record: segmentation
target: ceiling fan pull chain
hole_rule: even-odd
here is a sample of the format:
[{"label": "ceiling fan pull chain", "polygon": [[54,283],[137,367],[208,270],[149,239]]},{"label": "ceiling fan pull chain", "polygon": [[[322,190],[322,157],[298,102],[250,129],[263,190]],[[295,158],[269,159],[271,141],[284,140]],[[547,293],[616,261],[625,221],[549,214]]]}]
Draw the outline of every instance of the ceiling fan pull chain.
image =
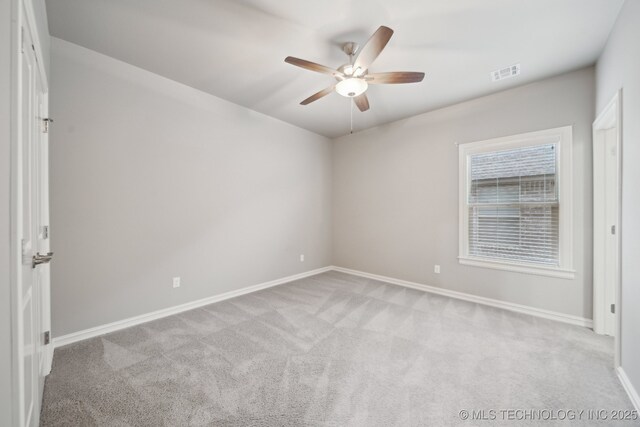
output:
[{"label": "ceiling fan pull chain", "polygon": [[350,134],[353,134],[353,111],[354,99],[352,98],[350,98]]}]

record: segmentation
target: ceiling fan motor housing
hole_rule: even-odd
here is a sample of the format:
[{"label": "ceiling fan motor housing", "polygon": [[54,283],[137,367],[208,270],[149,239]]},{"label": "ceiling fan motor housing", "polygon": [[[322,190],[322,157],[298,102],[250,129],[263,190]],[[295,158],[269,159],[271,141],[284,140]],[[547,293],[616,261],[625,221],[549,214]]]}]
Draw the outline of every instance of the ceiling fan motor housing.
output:
[{"label": "ceiling fan motor housing", "polygon": [[345,53],[349,56],[351,57],[355,55],[359,48],[358,44],[354,42],[348,42],[343,44],[342,48]]}]

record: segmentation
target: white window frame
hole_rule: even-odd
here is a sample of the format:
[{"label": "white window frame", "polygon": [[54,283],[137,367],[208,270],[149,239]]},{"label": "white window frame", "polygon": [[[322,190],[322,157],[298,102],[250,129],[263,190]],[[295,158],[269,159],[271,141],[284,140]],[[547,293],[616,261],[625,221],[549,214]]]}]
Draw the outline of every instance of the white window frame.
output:
[{"label": "white window frame", "polygon": [[[566,126],[557,128],[474,142],[459,144],[459,263],[465,265],[569,279],[575,279],[575,272],[573,266],[573,192],[572,135],[572,126]],[[470,186],[470,155],[521,148],[547,144],[556,144],[557,172],[556,176],[559,204],[559,266],[546,266],[497,258],[486,258],[469,255],[469,218],[468,193]]]}]

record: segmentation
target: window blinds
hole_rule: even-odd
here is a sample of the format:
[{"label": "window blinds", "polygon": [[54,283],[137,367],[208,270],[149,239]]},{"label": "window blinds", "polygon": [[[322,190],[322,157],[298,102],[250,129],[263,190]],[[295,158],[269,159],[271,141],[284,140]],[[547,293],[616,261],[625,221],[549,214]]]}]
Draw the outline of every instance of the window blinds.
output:
[{"label": "window blinds", "polygon": [[558,266],[559,218],[559,202],[557,189],[556,144],[547,144],[502,151],[471,155],[469,167],[470,181],[468,192],[469,226],[469,255],[487,258],[495,258],[554,266]]}]

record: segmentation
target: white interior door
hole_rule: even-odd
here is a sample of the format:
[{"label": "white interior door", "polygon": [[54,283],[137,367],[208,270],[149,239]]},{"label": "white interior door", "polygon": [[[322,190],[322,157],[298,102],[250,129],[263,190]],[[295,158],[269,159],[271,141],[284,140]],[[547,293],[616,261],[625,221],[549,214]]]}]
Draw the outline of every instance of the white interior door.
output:
[{"label": "white interior door", "polygon": [[617,218],[618,214],[618,174],[617,129],[611,128],[604,131],[604,194],[604,212],[606,228],[605,232],[604,253],[604,264],[605,268],[604,277],[605,282],[604,291],[605,305],[611,309],[605,311],[604,320],[604,333],[608,335],[615,336],[615,316],[616,290],[618,255],[618,243],[617,232],[618,222]]},{"label": "white interior door", "polygon": [[17,203],[19,208],[18,235],[21,251],[21,263],[17,279],[18,311],[17,320],[19,388],[19,426],[38,426],[39,414],[45,376],[48,372],[48,351],[50,347],[44,340],[44,332],[48,330],[49,314],[49,305],[47,256],[41,257],[42,252],[48,250],[48,241],[44,226],[48,218],[48,185],[47,170],[42,168],[48,161],[47,141],[43,119],[46,112],[46,97],[43,80],[36,53],[32,34],[28,22],[23,20],[18,87],[19,93],[18,177],[18,190]]},{"label": "white interior door", "polygon": [[593,128],[593,145],[594,237],[594,329],[595,333],[610,335],[616,337],[616,365],[619,360],[619,349],[618,324],[620,268],[619,256],[620,240],[620,178],[621,152],[619,108],[619,98],[617,94],[595,121]]},{"label": "white interior door", "polygon": [[34,302],[35,276],[32,266],[32,258],[35,254],[37,242],[35,237],[34,204],[35,199],[33,174],[34,170],[34,151],[35,83],[37,71],[35,56],[31,48],[32,43],[30,33],[27,28],[23,27],[22,40],[20,96],[21,112],[20,140],[19,153],[21,167],[19,195],[22,214],[22,219],[20,229],[20,238],[22,255],[21,272],[19,279],[20,313],[21,328],[19,348],[22,352],[20,371],[21,382],[20,387],[21,425],[27,426],[34,425],[37,412],[37,397],[35,388],[38,375],[36,367],[36,344],[37,340]]}]

